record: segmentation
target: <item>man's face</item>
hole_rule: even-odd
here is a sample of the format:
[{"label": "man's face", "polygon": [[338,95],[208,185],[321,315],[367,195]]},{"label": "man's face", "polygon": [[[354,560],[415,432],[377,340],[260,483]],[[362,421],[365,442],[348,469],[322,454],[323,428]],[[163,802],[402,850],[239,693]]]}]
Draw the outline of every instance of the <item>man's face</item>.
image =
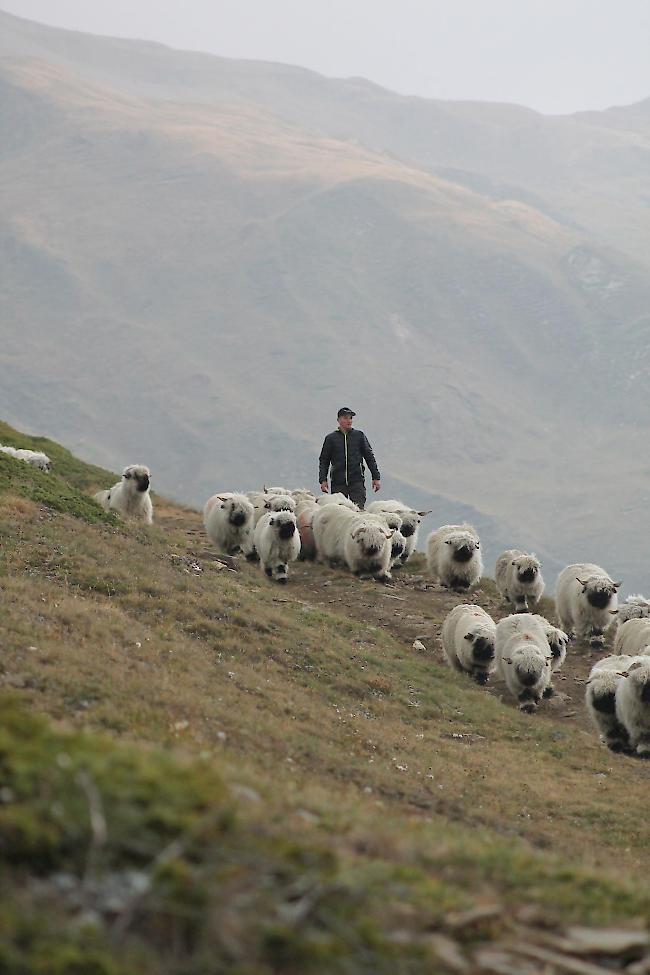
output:
[{"label": "man's face", "polygon": [[341,430],[345,432],[349,431],[352,427],[353,419],[352,417],[348,415],[343,414],[338,417],[338,423]]}]

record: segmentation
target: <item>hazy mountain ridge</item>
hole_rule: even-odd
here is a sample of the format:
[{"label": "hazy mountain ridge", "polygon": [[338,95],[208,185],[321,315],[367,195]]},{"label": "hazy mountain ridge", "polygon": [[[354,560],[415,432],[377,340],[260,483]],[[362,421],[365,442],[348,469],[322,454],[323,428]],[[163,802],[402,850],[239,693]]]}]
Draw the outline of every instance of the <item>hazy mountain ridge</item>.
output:
[{"label": "hazy mountain ridge", "polygon": [[[0,408],[11,420],[44,430],[43,396],[47,396],[49,430],[92,458],[115,467],[140,458],[150,463],[167,493],[199,503],[217,487],[256,487],[262,469],[270,480],[314,483],[317,451],[339,402],[352,401],[376,447],[388,494],[405,493],[446,521],[470,514],[500,543],[533,546],[557,563],[587,556],[616,565],[616,575],[640,570],[635,527],[621,531],[611,500],[630,506],[645,474],[625,464],[626,487],[600,461],[633,441],[621,382],[641,425],[648,419],[636,393],[647,375],[636,353],[650,294],[642,266],[584,234],[559,197],[522,186],[521,199],[489,188],[512,177],[494,150],[505,131],[509,141],[556,123],[568,131],[572,120],[549,120],[519,107],[437,103],[399,97],[362,81],[337,82],[297,69],[171,51],[160,46],[70,34],[1,15],[8,58],[2,60],[2,127],[13,134],[0,150],[0,241],[5,267],[3,298],[10,312],[0,358],[7,372]],[[480,178],[454,182],[455,169],[442,171],[440,159],[456,165],[461,157]],[[591,520],[572,501],[576,489],[586,494]],[[392,141],[390,153],[372,151],[373,142]],[[580,121],[597,140],[602,127]],[[559,146],[549,143],[537,167]],[[609,132],[607,146],[622,138]],[[487,152],[478,151],[488,131]]]}]

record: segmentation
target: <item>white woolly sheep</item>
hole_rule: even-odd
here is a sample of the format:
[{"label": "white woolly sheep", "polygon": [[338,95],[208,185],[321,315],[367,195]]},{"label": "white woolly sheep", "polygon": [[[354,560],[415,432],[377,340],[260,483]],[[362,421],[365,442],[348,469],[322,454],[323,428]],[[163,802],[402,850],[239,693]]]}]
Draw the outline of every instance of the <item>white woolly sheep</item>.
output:
[{"label": "white woolly sheep", "polygon": [[380,512],[395,512],[402,518],[402,524],[400,530],[406,541],[404,552],[395,567],[405,564],[411,556],[416,548],[421,520],[432,512],[428,511],[417,511],[394,499],[388,500],[371,502],[366,509],[369,513]]},{"label": "white woolly sheep", "polygon": [[389,570],[391,550],[390,543],[392,532],[387,530],[386,526],[377,520],[338,504],[323,505],[313,518],[312,525],[317,553],[320,560],[332,564],[343,561],[354,575],[368,574],[380,581],[387,581],[391,578]]},{"label": "white woolly sheep", "polygon": [[642,649],[650,644],[650,619],[640,618],[634,618],[623,623],[618,627],[613,647],[614,654],[638,654]]},{"label": "white woolly sheep", "polygon": [[456,591],[464,591],[479,582],[483,569],[483,564],[480,551],[480,540],[474,528],[467,524],[442,526],[429,535],[427,541],[426,557],[428,569],[431,575],[443,585]]},{"label": "white woolly sheep", "polygon": [[254,531],[254,540],[255,548],[259,554],[261,568],[270,577],[281,583],[286,583],[288,578],[288,563],[297,559],[300,552],[300,538],[297,527],[294,511],[284,510],[271,511],[260,518]]},{"label": "white woolly sheep", "polygon": [[35,451],[25,448],[16,448],[6,445],[0,445],[0,451],[16,459],[21,460],[47,473],[51,471],[51,460],[43,451]]},{"label": "white woolly sheep", "polygon": [[535,554],[529,554],[519,550],[507,550],[499,556],[496,563],[495,576],[497,590],[506,601],[514,605],[514,612],[528,612],[528,599],[535,605],[542,596],[545,586],[541,571],[541,565]]},{"label": "white woolly sheep", "polygon": [[547,696],[550,684],[552,657],[543,623],[534,614],[515,614],[507,617],[497,623],[495,641],[495,657],[497,674],[504,680],[509,691],[519,701],[520,710],[531,713],[535,711],[542,697]]},{"label": "white woolly sheep", "polygon": [[254,541],[254,529],[262,517],[269,512],[289,511],[295,513],[296,501],[288,494],[273,494],[269,492],[248,491],[246,495],[253,505],[254,511],[252,530],[242,548],[243,553],[250,562],[257,559],[258,555]]},{"label": "white woolly sheep", "polygon": [[644,619],[650,617],[650,600],[640,594],[633,594],[628,596],[623,604],[619,604],[618,610],[612,612],[613,622],[616,630],[624,623],[632,619]]},{"label": "white woolly sheep", "polygon": [[574,635],[581,640],[588,640],[591,645],[598,646],[604,643],[604,632],[611,622],[611,612],[617,609],[617,591],[622,583],[613,581],[606,571],[597,565],[588,563],[576,563],[568,566],[560,573],[556,586],[556,608],[561,626],[570,636]]},{"label": "white woolly sheep", "polygon": [[231,555],[237,554],[247,547],[253,527],[254,506],[245,495],[231,492],[224,492],[212,496],[205,504],[203,512],[205,531],[219,552]]},{"label": "white woolly sheep", "polygon": [[316,499],[316,503],[320,506],[328,506],[334,504],[342,506],[356,512],[360,510],[357,504],[340,492],[336,492],[332,494],[323,494]]},{"label": "white woolly sheep", "polygon": [[485,684],[494,666],[496,628],[493,619],[479,606],[471,604],[462,604],[453,608],[444,621],[442,632],[442,646],[447,660],[452,667],[461,672],[469,674],[480,684]]},{"label": "white woolly sheep", "polygon": [[617,719],[629,734],[630,750],[640,757],[650,758],[650,656],[641,655],[633,658],[627,665],[624,674],[616,689],[615,698]]},{"label": "white woolly sheep", "polygon": [[315,494],[310,490],[301,488],[301,489],[292,490],[291,495],[296,502],[310,500],[315,502],[316,498]]},{"label": "white woolly sheep", "polygon": [[276,495],[284,495],[291,496],[292,492],[289,488],[274,486],[276,487],[271,487],[263,486],[263,493],[267,494]]},{"label": "white woolly sheep", "polygon": [[377,523],[384,526],[393,533],[391,539],[391,555],[389,568],[391,569],[398,564],[404,564],[401,562],[406,546],[406,539],[401,532],[402,522],[401,516],[396,512],[374,512],[364,511],[364,520],[369,520],[378,519]]},{"label": "white woolly sheep", "polygon": [[98,492],[94,495],[94,499],[107,511],[113,511],[124,517],[140,521],[146,524],[153,524],[153,507],[150,495],[151,473],[145,465],[129,465],[124,469],[121,480],[114,485],[110,489]]},{"label": "white woolly sheep", "polygon": [[630,752],[630,739],[627,731],[616,715],[616,690],[623,677],[626,667],[634,658],[631,656],[611,655],[600,660],[592,667],[586,687],[585,700],[588,714],[605,744],[614,752]]}]

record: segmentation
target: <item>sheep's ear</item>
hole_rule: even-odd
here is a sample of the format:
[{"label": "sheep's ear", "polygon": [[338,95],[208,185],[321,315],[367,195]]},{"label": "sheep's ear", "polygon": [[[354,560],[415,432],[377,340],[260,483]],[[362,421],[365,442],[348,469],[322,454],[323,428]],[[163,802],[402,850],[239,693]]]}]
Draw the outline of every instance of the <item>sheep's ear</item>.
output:
[{"label": "sheep's ear", "polygon": [[610,615],[617,615],[619,611],[618,609],[614,609],[608,611]]},{"label": "sheep's ear", "polygon": [[356,540],[362,530],[361,528],[356,528],[351,534],[351,539]]},{"label": "sheep's ear", "polygon": [[585,587],[587,583],[587,581],[580,580],[577,576],[575,580],[579,582],[581,586]]},{"label": "sheep's ear", "polygon": [[268,490],[266,485],[264,485],[263,488],[263,493],[268,493]]},{"label": "sheep's ear", "polygon": [[447,539],[446,541],[445,539],[445,544],[449,545],[451,544],[451,540]]},{"label": "sheep's ear", "polygon": [[626,671],[618,673],[617,671],[617,676],[619,676],[623,678],[627,678],[629,675],[629,671]]},{"label": "sheep's ear", "polygon": [[613,582],[614,588],[617,589],[622,585],[622,581],[617,581],[619,582]]},{"label": "sheep's ear", "polygon": [[423,518],[432,513],[432,508],[431,510],[425,511],[419,511],[415,512],[418,516]]},{"label": "sheep's ear", "polygon": [[503,662],[504,662],[508,664],[512,664],[512,658],[508,657],[509,658],[504,657],[502,658]]}]

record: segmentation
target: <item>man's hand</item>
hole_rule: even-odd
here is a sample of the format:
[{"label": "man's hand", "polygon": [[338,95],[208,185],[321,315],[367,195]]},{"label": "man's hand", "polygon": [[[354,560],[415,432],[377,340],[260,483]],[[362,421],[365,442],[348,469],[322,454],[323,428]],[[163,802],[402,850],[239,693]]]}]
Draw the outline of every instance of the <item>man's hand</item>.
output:
[{"label": "man's hand", "polygon": [[327,480],[325,481],[320,483],[320,486],[321,492],[325,493],[329,493]]},{"label": "man's hand", "polygon": [[381,486],[381,481],[377,479],[372,481],[372,485],[373,491],[377,492],[380,490]]}]

